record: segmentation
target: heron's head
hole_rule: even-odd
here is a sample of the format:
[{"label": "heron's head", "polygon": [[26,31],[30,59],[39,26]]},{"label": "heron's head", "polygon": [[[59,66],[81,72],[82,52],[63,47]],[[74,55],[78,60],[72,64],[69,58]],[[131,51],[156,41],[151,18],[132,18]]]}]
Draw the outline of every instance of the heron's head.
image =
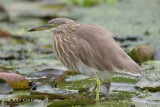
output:
[{"label": "heron's head", "polygon": [[48,24],[34,28],[33,28],[27,31],[36,31],[47,30],[55,32],[54,31],[60,32],[64,31],[68,31],[72,30],[78,26],[78,25],[79,24],[74,21],[70,19],[66,18],[57,18],[50,20],[48,23]]}]

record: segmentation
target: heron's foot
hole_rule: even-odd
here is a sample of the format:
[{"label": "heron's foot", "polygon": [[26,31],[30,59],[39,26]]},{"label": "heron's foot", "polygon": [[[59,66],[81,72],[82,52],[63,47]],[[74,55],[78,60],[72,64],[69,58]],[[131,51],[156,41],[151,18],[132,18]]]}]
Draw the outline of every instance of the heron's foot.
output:
[{"label": "heron's foot", "polygon": [[97,85],[96,100],[96,102],[99,103],[99,99],[100,87],[101,84],[99,79],[95,73],[96,84],[97,82],[96,86]]}]

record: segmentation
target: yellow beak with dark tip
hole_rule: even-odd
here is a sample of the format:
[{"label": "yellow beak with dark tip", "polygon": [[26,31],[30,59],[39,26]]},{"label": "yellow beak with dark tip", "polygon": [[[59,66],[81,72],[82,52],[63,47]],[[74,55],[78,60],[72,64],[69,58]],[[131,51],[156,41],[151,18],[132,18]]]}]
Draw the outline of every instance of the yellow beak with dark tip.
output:
[{"label": "yellow beak with dark tip", "polygon": [[34,28],[33,28],[27,31],[35,31],[48,30],[54,28],[54,26],[49,24],[47,24],[42,26]]}]

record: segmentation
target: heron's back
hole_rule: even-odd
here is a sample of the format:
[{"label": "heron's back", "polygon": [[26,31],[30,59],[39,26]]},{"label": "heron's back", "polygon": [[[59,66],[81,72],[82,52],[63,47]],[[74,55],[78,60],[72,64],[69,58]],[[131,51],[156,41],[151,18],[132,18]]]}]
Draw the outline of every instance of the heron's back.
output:
[{"label": "heron's back", "polygon": [[138,64],[129,57],[121,48],[115,41],[112,34],[101,27],[96,25],[86,24],[81,24],[81,26],[76,30],[76,34],[75,34],[78,39],[78,47],[79,53],[78,53],[80,61],[81,62],[85,65],[91,68],[97,69],[99,71],[96,73],[100,72],[103,74],[102,72],[107,72],[107,75],[108,74],[121,73],[125,73],[137,76],[141,73],[141,69]]}]

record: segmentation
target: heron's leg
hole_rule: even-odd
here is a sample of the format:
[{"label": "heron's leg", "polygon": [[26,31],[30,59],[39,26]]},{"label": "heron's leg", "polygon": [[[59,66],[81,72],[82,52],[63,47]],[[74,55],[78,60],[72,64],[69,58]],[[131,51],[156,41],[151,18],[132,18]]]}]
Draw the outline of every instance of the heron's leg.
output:
[{"label": "heron's leg", "polygon": [[95,77],[97,85],[96,100],[98,102],[99,102],[99,98],[100,88],[100,81],[96,74],[95,73]]},{"label": "heron's leg", "polygon": [[92,90],[91,95],[92,96],[95,91],[97,87],[97,82]]}]

